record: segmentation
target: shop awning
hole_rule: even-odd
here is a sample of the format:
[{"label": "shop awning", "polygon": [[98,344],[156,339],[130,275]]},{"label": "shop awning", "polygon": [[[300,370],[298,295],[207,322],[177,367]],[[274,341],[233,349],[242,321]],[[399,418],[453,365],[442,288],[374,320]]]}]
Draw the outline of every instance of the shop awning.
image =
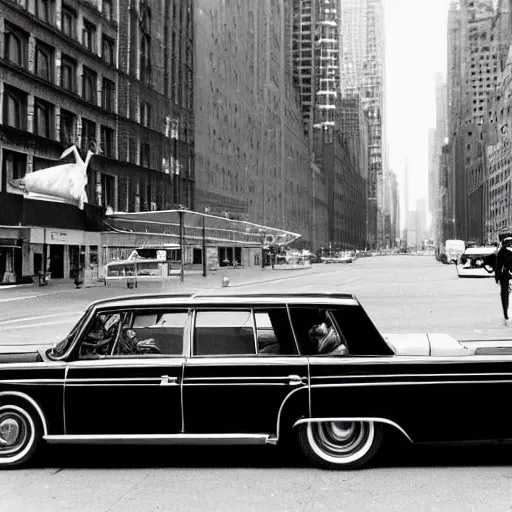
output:
[{"label": "shop awning", "polygon": [[275,245],[287,245],[300,238],[301,234],[249,222],[229,219],[224,217],[200,213],[188,210],[166,210],[164,211],[136,212],[132,213],[116,212],[106,215],[107,226],[116,232],[143,235],[163,235],[173,240],[180,238],[180,214],[183,218],[183,236],[186,244],[195,243],[201,241],[203,237],[203,222],[207,243],[211,245],[233,245],[251,247],[257,247]]}]

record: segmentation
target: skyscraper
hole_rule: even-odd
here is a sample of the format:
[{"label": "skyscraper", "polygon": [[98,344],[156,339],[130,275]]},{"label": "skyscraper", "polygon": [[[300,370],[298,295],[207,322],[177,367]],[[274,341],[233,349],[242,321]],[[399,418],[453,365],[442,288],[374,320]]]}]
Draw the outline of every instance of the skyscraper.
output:
[{"label": "skyscraper", "polygon": [[360,96],[368,116],[370,126],[369,139],[368,219],[369,246],[382,245],[383,239],[382,227],[383,197],[383,155],[385,150],[383,133],[384,125],[384,44],[383,5],[382,0],[340,0],[342,31],[342,75],[344,79],[341,85],[342,94],[347,97],[354,95]]}]

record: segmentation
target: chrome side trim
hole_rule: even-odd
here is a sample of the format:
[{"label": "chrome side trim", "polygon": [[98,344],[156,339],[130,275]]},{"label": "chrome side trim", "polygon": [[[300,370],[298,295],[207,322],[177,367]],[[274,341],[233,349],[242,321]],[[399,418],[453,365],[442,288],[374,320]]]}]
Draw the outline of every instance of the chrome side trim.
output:
[{"label": "chrome side trim", "polygon": [[48,435],[47,421],[44,414],[42,410],[36,401],[26,394],[21,392],[15,391],[6,391],[4,392],[0,392],[0,398],[6,396],[15,396],[25,400],[35,409],[39,416],[42,424],[43,432],[44,436]]},{"label": "chrome side trim", "polygon": [[44,385],[53,385],[64,384],[65,380],[64,378],[62,379],[4,379],[0,380],[0,384],[29,385],[33,384]]},{"label": "chrome side trim", "polygon": [[69,363],[69,367],[72,369],[89,368],[126,368],[155,367],[180,367],[185,356],[181,355],[168,356],[167,358],[153,358],[141,355],[139,358],[131,358],[125,357],[117,359],[110,359],[106,358],[102,359],[94,359],[75,361]]},{"label": "chrome side trim", "polygon": [[370,374],[372,373],[364,374],[341,374],[326,376],[315,376],[311,378],[314,380],[341,379],[339,378],[347,380],[353,378],[357,379],[368,378],[402,378],[400,377],[409,378],[416,377],[420,378],[427,377],[479,377],[505,376],[512,377],[512,372],[481,372],[477,373],[432,373],[400,374]]},{"label": "chrome side trim", "polygon": [[192,382],[198,382],[233,381],[238,381],[242,380],[247,381],[288,381],[291,375],[284,375],[282,376],[258,376],[248,377],[244,376],[230,377],[191,377],[187,379],[187,383]]},{"label": "chrome side trim", "polygon": [[239,366],[243,367],[252,366],[276,366],[280,365],[289,366],[294,363],[299,365],[303,364],[307,364],[307,358],[299,355],[283,356],[263,356],[259,355],[247,356],[231,356],[221,355],[216,357],[208,356],[194,356],[187,361],[187,366],[191,367],[196,366]]},{"label": "chrome side trim", "polygon": [[87,378],[73,378],[67,379],[66,384],[81,383],[93,383],[128,382],[156,382],[160,383],[162,377],[142,377],[120,378],[93,378],[95,377]]},{"label": "chrome side trim", "polygon": [[147,444],[161,445],[165,444],[174,445],[184,444],[185,445],[224,445],[241,444],[239,445],[255,444],[262,445],[267,443],[272,444],[272,440],[269,434],[183,434],[137,434],[115,435],[44,435],[43,439],[51,444]]},{"label": "chrome side trim", "polygon": [[375,417],[330,417],[326,418],[306,418],[298,420],[293,426],[293,428],[299,425],[308,423],[327,422],[347,422],[364,421],[371,422],[382,423],[390,425],[394,427],[398,430],[413,444],[413,441],[404,429],[395,422],[391,420],[385,418]]},{"label": "chrome side trim", "polygon": [[197,383],[193,383],[185,382],[185,386],[206,386],[204,385],[211,386],[288,386],[291,385],[287,382],[227,382],[215,382]]},{"label": "chrome side trim", "polygon": [[299,391],[307,390],[308,388],[307,386],[303,386],[301,387],[296,388],[286,395],[280,406],[277,417],[277,419],[275,441],[276,442],[279,440],[280,436],[281,414],[285,404],[292,395]]},{"label": "chrome side trim", "polygon": [[0,363],[0,370],[6,370],[13,369],[19,370],[50,369],[64,369],[66,365],[61,362],[43,361],[45,362],[23,363]]},{"label": "chrome side trim", "polygon": [[453,381],[447,380],[442,381],[405,381],[383,382],[367,382],[363,383],[359,382],[347,383],[325,384],[311,385],[311,388],[324,388],[347,387],[359,387],[382,386],[398,386],[421,385],[435,385],[458,384],[512,384],[512,380],[457,380]]}]

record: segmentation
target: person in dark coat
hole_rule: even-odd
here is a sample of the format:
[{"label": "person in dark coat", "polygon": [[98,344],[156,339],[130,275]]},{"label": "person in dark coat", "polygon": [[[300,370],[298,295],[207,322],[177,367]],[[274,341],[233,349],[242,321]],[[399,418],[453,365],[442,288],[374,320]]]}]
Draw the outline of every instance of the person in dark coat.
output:
[{"label": "person in dark coat", "polygon": [[504,325],[508,325],[509,290],[509,286],[512,275],[512,236],[506,236],[502,242],[502,246],[497,253],[495,277],[496,283],[500,285],[501,290],[500,293],[504,316]]}]

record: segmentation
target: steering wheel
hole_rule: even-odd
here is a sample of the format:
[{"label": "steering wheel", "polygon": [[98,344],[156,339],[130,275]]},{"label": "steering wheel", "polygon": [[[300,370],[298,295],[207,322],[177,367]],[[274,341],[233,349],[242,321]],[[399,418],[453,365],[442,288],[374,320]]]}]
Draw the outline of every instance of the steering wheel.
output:
[{"label": "steering wheel", "polygon": [[87,336],[86,340],[88,339],[92,341],[83,341],[79,350],[88,349],[88,355],[106,356],[111,354],[114,345],[119,336],[120,329],[122,325],[121,318],[115,322],[107,329],[102,321],[100,327],[103,339],[101,341],[97,341],[91,336]]}]

